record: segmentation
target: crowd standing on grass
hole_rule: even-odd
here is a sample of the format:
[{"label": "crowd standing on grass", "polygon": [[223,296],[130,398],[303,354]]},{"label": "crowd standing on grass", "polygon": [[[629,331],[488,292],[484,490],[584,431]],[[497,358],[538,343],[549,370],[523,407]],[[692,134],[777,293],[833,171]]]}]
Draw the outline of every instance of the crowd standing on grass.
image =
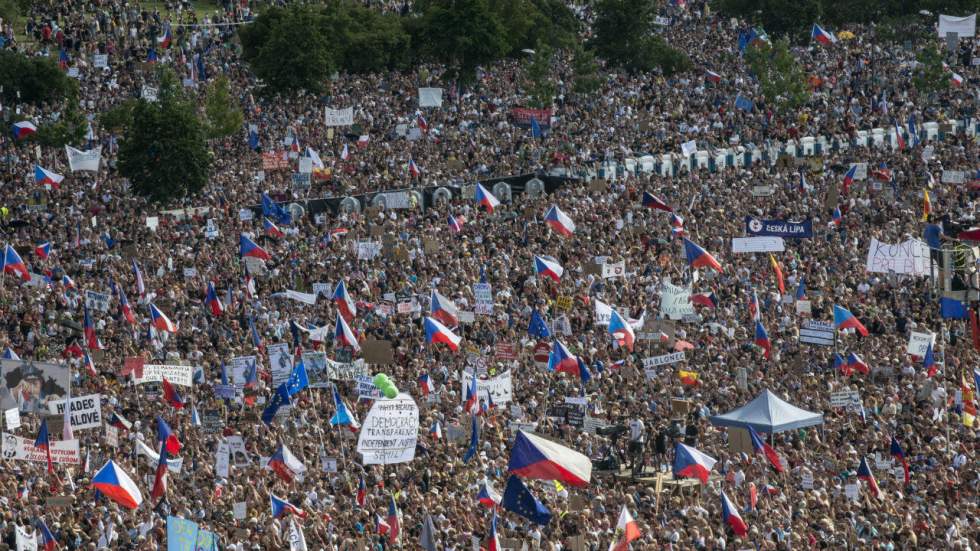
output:
[{"label": "crowd standing on grass", "polygon": [[[82,108],[93,124],[89,147],[103,147],[98,172],[70,172],[64,151],[6,135],[0,143],[4,240],[42,282],[25,283],[8,249],[0,298],[4,374],[32,362],[68,365],[71,396],[102,395],[100,427],[74,431],[81,464],[24,461],[9,453],[8,433],[40,444],[41,415],[27,406],[61,393],[0,381],[21,412],[19,429],[4,422],[4,450],[0,462],[0,548],[17,549],[18,528],[44,541],[39,519],[62,549],[165,549],[170,515],[193,521],[227,549],[285,549],[298,528],[310,549],[494,549],[493,538],[528,549],[602,549],[635,536],[633,549],[977,549],[980,545],[976,401],[980,333],[970,319],[944,319],[933,277],[867,272],[865,260],[872,240],[893,244],[925,236],[934,249],[960,246],[959,233],[977,224],[980,158],[975,132],[947,131],[941,140],[910,135],[907,121],[976,122],[977,66],[956,66],[963,83],[926,97],[908,84],[914,53],[877,39],[873,28],[853,27],[853,39],[792,49],[812,79],[813,98],[800,110],[782,115],[767,107],[738,52],[743,22],[721,18],[700,1],[664,8],[664,39],[690,56],[695,69],[670,77],[602,70],[601,90],[584,98],[570,90],[570,61],[559,54],[553,68],[558,85],[547,133],[539,137],[507,115],[527,101],[517,61],[482,67],[474,84],[462,87],[443,80],[445,66],[332,78],[329,95],[263,99],[236,46],[236,28],[256,15],[256,2],[226,2],[206,15],[181,2],[160,11],[110,0],[37,3],[18,29],[3,21],[4,47],[35,55],[64,56],[77,73]],[[117,136],[99,127],[97,116],[152,84],[146,52],[196,86],[225,75],[246,115],[241,133],[211,143],[215,165],[203,193],[163,208],[133,194],[116,169]],[[294,361],[315,350],[344,365],[359,360],[368,341],[391,342],[392,362],[366,365],[369,376],[384,372],[421,410],[414,460],[390,465],[364,465],[350,423],[331,423],[341,411],[362,422],[373,404],[351,380],[335,380],[341,406],[330,387],[300,389],[268,424],[262,417],[279,398],[270,349],[285,343]],[[602,163],[670,153],[679,165],[683,143],[695,140],[700,149],[764,146],[813,135],[855,139],[859,130],[890,128],[896,120],[906,136],[905,147],[858,147],[828,151],[806,163],[760,160],[747,167],[683,170],[673,177],[641,172],[588,181]],[[548,195],[517,194],[490,209],[468,194],[437,205],[289,217],[276,208],[241,219],[267,193],[282,203],[436,185],[467,186],[488,178],[546,172],[573,175]],[[477,499],[482,485],[504,492],[518,425],[594,461],[588,485],[527,479],[527,487],[553,515],[546,525]],[[761,436],[779,454],[779,472],[765,455],[738,450],[729,432],[709,422],[766,391],[824,418],[822,425]],[[733,254],[731,239],[745,235],[746,218],[812,221],[812,238],[785,239],[785,251]],[[801,323],[835,318],[835,306],[845,308],[867,328],[867,336],[840,328],[832,348],[800,342]],[[671,473],[678,442],[716,459],[706,484],[676,485]],[[92,485],[109,460],[142,492],[142,505],[132,510]],[[511,401],[467,403],[468,371],[489,380],[510,373]],[[142,365],[194,365],[194,385],[134,384]],[[689,287],[696,316],[667,323],[660,318],[664,284]],[[160,417],[179,442],[161,493],[156,459],[139,450],[160,451]],[[293,190],[290,175],[309,147],[324,165],[309,189]],[[323,125],[324,106],[353,107],[358,133]],[[626,431],[585,429],[565,402],[584,395],[589,418]],[[52,107],[2,105],[40,126],[60,116]],[[637,337],[628,343],[625,332],[596,322],[596,304],[609,305]],[[461,338],[457,350],[434,338],[424,319],[442,311],[443,329]],[[443,107],[418,111],[418,87],[444,86]],[[581,361],[560,373],[544,366],[558,343]],[[459,320],[478,305],[472,286],[482,281],[492,288],[492,310]],[[911,332],[936,334],[927,358],[906,352]],[[359,241],[394,242],[400,254],[359,255]],[[289,170],[263,170],[262,153],[290,151]],[[227,474],[216,472],[221,445],[242,441]],[[625,262],[625,276],[604,279],[595,257]],[[860,407],[832,407],[829,396],[850,389],[860,395]],[[645,369],[642,359],[683,350],[682,362]],[[34,180],[35,164],[67,176],[55,186]],[[86,308],[86,290],[109,295],[107,309]],[[232,397],[222,399],[223,375],[245,378]],[[233,358],[256,356],[256,372],[233,372]],[[411,16],[411,3],[381,2],[372,7]],[[271,495],[303,510],[274,517]],[[865,163],[868,178],[846,183],[851,163]],[[732,106],[739,93],[756,98],[752,111]],[[319,295],[313,304],[283,296],[287,290]],[[980,55],[976,40],[961,40],[970,60]],[[545,220],[553,205],[573,224]],[[943,181],[948,170],[968,174],[962,184]],[[628,531],[620,520],[624,507],[635,522]],[[419,130],[412,139],[398,134],[399,125]],[[108,54],[108,67],[94,67],[97,54]],[[169,31],[173,43],[162,49],[157,38]],[[562,267],[540,270],[535,256]],[[118,442],[109,442],[108,425],[119,427]],[[50,449],[66,434],[50,431]],[[906,461],[909,479],[894,473]],[[702,251],[719,266],[702,265]],[[576,11],[588,24],[590,7]]]}]

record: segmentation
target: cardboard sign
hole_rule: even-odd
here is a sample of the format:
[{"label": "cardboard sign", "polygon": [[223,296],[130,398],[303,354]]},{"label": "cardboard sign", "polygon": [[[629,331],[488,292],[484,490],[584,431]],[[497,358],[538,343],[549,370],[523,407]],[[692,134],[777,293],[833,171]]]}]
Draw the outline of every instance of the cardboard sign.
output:
[{"label": "cardboard sign", "polygon": [[362,357],[367,364],[384,365],[394,363],[393,347],[391,342],[387,340],[373,340],[365,340],[361,345]]},{"label": "cardboard sign", "polygon": [[738,454],[745,453],[749,455],[754,454],[751,439],[751,438],[747,429],[736,427],[728,427],[729,449],[734,454]]}]

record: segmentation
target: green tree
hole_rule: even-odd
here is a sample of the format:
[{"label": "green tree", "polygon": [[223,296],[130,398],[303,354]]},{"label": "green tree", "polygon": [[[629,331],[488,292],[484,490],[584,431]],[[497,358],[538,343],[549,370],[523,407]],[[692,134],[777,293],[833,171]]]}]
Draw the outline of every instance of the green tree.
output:
[{"label": "green tree", "polygon": [[464,81],[473,81],[477,67],[498,60],[508,52],[508,45],[503,27],[497,17],[490,9],[486,0],[433,0],[425,9],[419,22],[412,27],[414,43],[419,44],[423,55],[446,63],[450,67],[452,75]]},{"label": "green tree", "polygon": [[597,91],[601,86],[601,81],[598,75],[599,68],[594,55],[591,51],[586,49],[577,43],[573,48],[573,82],[572,89],[574,93],[584,95],[590,95]]},{"label": "green tree", "polygon": [[273,8],[259,15],[254,23],[241,26],[239,33],[243,49],[243,56],[253,71],[264,83],[272,93],[288,93],[304,90],[316,93],[323,91],[327,77],[334,71],[335,65],[328,40],[322,30],[322,11],[314,6],[292,5],[287,8]]},{"label": "green tree", "polygon": [[352,73],[365,73],[406,67],[411,60],[411,37],[402,26],[402,18],[391,14],[382,14],[376,9],[350,2],[333,2],[324,7],[321,22],[321,30],[328,40],[341,68]]},{"label": "green tree", "polygon": [[917,91],[926,95],[944,90],[949,87],[949,75],[943,65],[943,56],[935,46],[931,45],[920,50],[916,55],[918,63],[915,69],[912,80]]},{"label": "green tree", "polygon": [[133,116],[138,100],[134,98],[129,98],[98,115],[100,127],[115,134],[121,134],[132,124]]},{"label": "green tree", "polygon": [[45,103],[51,104],[65,98],[77,87],[76,83],[61,70],[53,59],[46,57],[31,57],[8,49],[0,50],[0,82],[4,83],[3,91],[0,95],[6,105],[21,102],[38,105]]},{"label": "green tree", "polygon": [[809,100],[809,92],[803,70],[789,49],[789,41],[784,38],[771,44],[765,43],[757,43],[748,47],[745,54],[746,63],[757,80],[768,104],[783,115],[802,106]]},{"label": "green tree", "polygon": [[612,65],[621,67],[632,73],[649,71],[659,68],[666,76],[689,69],[691,65],[689,60],[685,54],[667,45],[655,32],[656,3],[645,0],[600,0],[596,6],[596,18],[593,26],[594,36],[590,44],[599,56],[605,59]]},{"label": "green tree", "polygon": [[205,106],[205,112],[207,119],[207,134],[210,139],[222,138],[241,131],[244,123],[244,118],[240,104],[231,94],[229,80],[224,76],[220,76],[211,83],[206,91]]},{"label": "green tree", "polygon": [[554,58],[554,51],[547,43],[539,42],[534,54],[529,57],[525,64],[525,88],[531,99],[531,106],[537,108],[546,108],[551,106],[556,92],[556,86],[552,74],[552,65]]},{"label": "green tree", "polygon": [[72,87],[64,103],[64,107],[56,121],[39,126],[36,139],[41,145],[60,148],[66,145],[76,145],[82,142],[87,128],[86,120],[80,108],[77,87]]},{"label": "green tree", "polygon": [[524,49],[537,49],[539,43],[544,42],[553,48],[569,48],[577,42],[577,35],[580,25],[578,19],[564,3],[559,0],[495,0],[488,5],[503,26],[508,45],[507,54],[518,58]]},{"label": "green tree", "polygon": [[158,101],[152,102],[141,99],[135,103],[132,113],[132,119],[125,129],[119,148],[119,169],[122,175],[129,179],[135,192],[156,202],[185,197],[197,192],[207,183],[212,157],[206,142],[206,127],[199,117],[194,103],[187,97],[172,71],[161,71]]}]

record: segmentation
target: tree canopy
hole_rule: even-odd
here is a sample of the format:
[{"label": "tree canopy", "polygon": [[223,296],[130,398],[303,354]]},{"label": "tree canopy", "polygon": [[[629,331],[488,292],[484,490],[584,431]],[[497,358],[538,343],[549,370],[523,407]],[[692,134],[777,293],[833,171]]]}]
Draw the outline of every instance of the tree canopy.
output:
[{"label": "tree canopy", "polygon": [[666,76],[689,69],[691,65],[690,61],[684,53],[669,46],[656,34],[655,19],[657,12],[657,4],[642,0],[600,0],[596,6],[596,18],[593,27],[595,36],[590,43],[598,55],[613,65],[621,67],[632,73],[652,71],[659,68]]}]

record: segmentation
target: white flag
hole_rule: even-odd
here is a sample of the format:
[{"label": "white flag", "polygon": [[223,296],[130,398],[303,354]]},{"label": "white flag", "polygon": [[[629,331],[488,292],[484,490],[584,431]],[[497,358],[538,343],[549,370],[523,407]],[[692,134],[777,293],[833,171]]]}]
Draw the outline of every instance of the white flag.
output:
[{"label": "white flag", "polygon": [[289,539],[290,545],[290,551],[307,551],[307,547],[304,535],[301,528],[296,523],[292,516],[290,519]]},{"label": "white flag", "polygon": [[15,527],[16,537],[16,547],[17,551],[37,551],[38,548],[36,536],[32,530],[29,534],[24,527],[17,526]]},{"label": "white flag", "polygon": [[70,169],[72,172],[83,171],[89,171],[98,172],[101,161],[101,145],[91,150],[82,151],[66,145],[65,147],[68,159]]},{"label": "white flag", "polygon": [[697,152],[697,146],[695,140],[691,140],[682,144],[682,153],[684,157],[689,157]]}]

